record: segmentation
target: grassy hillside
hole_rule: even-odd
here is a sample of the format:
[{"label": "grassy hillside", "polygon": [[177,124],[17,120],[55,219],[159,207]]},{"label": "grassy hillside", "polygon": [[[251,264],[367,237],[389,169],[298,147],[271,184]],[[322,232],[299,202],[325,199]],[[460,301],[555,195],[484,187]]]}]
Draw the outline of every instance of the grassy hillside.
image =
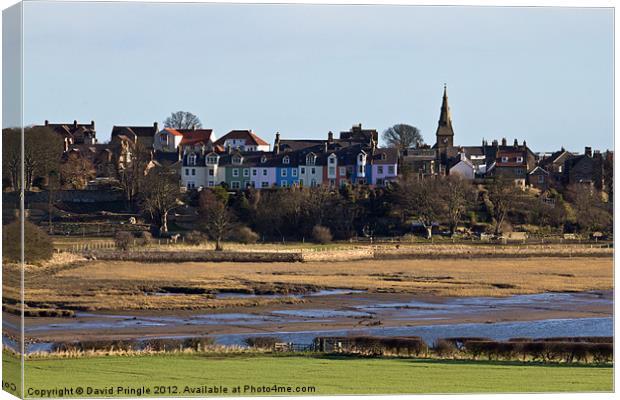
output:
[{"label": "grassy hillside", "polygon": [[[326,356],[318,357],[303,356],[243,355],[218,356],[195,355],[156,355],[148,356],[29,360],[26,364],[26,395],[31,398],[35,393],[28,393],[28,389],[81,388],[85,390],[80,397],[89,397],[86,387],[112,388],[112,395],[124,395],[117,392],[118,387],[138,389],[144,387],[150,390],[149,397],[165,395],[210,395],[204,392],[205,387],[220,386],[228,389],[229,395],[274,394],[279,392],[253,392],[245,386],[263,387],[268,386],[291,387],[291,394],[350,394],[498,392],[611,391],[613,387],[613,368],[606,367],[522,364],[505,362],[420,360],[406,359],[380,359]],[[297,388],[309,386],[316,388],[297,393]],[[16,362],[5,355],[3,364]],[[239,385],[241,392],[232,392]],[[125,397],[137,394],[125,392]]]}]

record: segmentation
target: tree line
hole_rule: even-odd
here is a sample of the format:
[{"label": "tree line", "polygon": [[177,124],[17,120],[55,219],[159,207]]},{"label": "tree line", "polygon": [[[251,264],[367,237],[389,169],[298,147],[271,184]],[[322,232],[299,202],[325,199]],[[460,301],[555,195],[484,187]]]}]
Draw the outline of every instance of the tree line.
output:
[{"label": "tree line", "polygon": [[597,231],[610,233],[612,229],[612,205],[605,201],[603,194],[589,186],[579,185],[569,187],[562,193],[552,190],[541,195],[517,187],[512,180],[495,179],[484,185],[473,185],[469,182],[455,177],[446,176],[422,179],[414,178],[402,179],[387,187],[347,186],[336,189],[327,187],[256,190],[251,188],[232,194],[222,188],[205,189],[189,196],[188,203],[198,207],[198,226],[221,247],[221,242],[228,238],[234,239],[235,233],[241,227],[255,233],[256,237],[268,241],[313,241],[346,240],[361,236],[368,237],[395,236],[415,232],[429,239],[437,232],[452,236],[461,228],[467,234],[485,232],[498,235],[511,231],[515,225],[526,226],[530,230],[549,234],[571,232],[586,234]]}]

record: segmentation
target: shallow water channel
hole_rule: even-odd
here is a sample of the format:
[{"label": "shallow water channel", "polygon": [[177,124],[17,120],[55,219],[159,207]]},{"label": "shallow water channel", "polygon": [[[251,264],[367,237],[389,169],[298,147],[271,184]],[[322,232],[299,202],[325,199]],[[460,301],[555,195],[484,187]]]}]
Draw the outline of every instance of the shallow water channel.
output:
[{"label": "shallow water channel", "polygon": [[[239,345],[249,336],[276,336],[287,343],[310,344],[316,336],[357,334],[391,336],[410,335],[421,336],[428,344],[440,337],[470,336],[506,339],[513,337],[588,336],[613,336],[613,296],[612,292],[549,293],[503,297],[422,298],[404,295],[381,295],[349,290],[339,289],[319,292],[303,296],[310,301],[302,305],[284,306],[275,305],[267,311],[255,311],[250,308],[233,312],[169,314],[143,312],[138,315],[129,315],[98,313],[78,313],[75,318],[47,319],[44,323],[33,319],[27,319],[25,335],[36,340],[27,346],[27,351],[48,351],[54,342],[35,339],[41,335],[65,334],[69,338],[75,331],[94,340],[101,334],[124,334],[132,339],[184,337],[197,336],[182,331],[203,328],[220,344]],[[3,326],[14,331],[17,327],[4,317]],[[11,348],[15,345],[9,338],[3,337],[3,343]],[[230,297],[259,296],[253,295],[225,294]]]}]

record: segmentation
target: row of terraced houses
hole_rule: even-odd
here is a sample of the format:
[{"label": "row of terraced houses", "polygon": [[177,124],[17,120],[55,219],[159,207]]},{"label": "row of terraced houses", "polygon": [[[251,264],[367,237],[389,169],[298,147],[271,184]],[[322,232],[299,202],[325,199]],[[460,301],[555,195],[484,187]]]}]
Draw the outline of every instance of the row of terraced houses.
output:
[{"label": "row of terraced houses", "polygon": [[323,139],[301,140],[283,139],[277,132],[272,146],[251,130],[232,130],[216,140],[212,129],[159,129],[157,122],[150,126],[113,126],[110,143],[97,144],[94,120],[89,124],[51,124],[45,120],[45,125],[64,137],[66,156],[84,157],[92,161],[99,177],[113,177],[131,161],[131,155],[138,145],[149,152],[150,165],[171,164],[178,170],[181,187],[190,190],[222,185],[230,189],[290,187],[312,187],[323,185],[337,187],[347,184],[365,184],[375,186],[384,186],[406,171],[422,176],[445,175],[457,175],[470,180],[499,176],[511,177],[518,185],[536,187],[543,190],[553,186],[580,183],[590,184],[602,189],[604,185],[604,166],[612,163],[613,153],[609,151],[603,154],[586,147],[583,154],[572,153],[563,149],[550,153],[534,153],[524,141],[510,144],[506,139],[490,141],[482,140],[482,145],[464,146],[454,144],[454,131],[445,86],[434,146],[420,146],[402,151],[378,146],[379,133],[374,129],[364,129],[360,123],[336,136],[330,131]]}]

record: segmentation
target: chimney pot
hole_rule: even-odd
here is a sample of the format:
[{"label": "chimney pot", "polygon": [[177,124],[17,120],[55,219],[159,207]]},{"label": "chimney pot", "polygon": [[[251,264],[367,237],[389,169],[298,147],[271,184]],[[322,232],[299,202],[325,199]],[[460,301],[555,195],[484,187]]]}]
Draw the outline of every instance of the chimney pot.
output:
[{"label": "chimney pot", "polygon": [[502,138],[501,144],[503,145],[501,146],[505,146],[507,145],[507,141],[506,138]]},{"label": "chimney pot", "polygon": [[77,127],[78,123],[77,120],[74,120],[73,125],[74,123],[74,127]]},{"label": "chimney pot", "polygon": [[156,133],[159,132],[158,126],[158,122],[155,122],[153,123],[154,129]]},{"label": "chimney pot", "polygon": [[588,146],[586,146],[585,149],[585,155],[589,157],[592,157],[592,148]]},{"label": "chimney pot", "polygon": [[47,126],[49,125],[49,121],[46,119],[44,123],[46,127]]},{"label": "chimney pot", "polygon": [[518,145],[518,141],[515,137],[514,142],[514,147],[517,147]]}]

